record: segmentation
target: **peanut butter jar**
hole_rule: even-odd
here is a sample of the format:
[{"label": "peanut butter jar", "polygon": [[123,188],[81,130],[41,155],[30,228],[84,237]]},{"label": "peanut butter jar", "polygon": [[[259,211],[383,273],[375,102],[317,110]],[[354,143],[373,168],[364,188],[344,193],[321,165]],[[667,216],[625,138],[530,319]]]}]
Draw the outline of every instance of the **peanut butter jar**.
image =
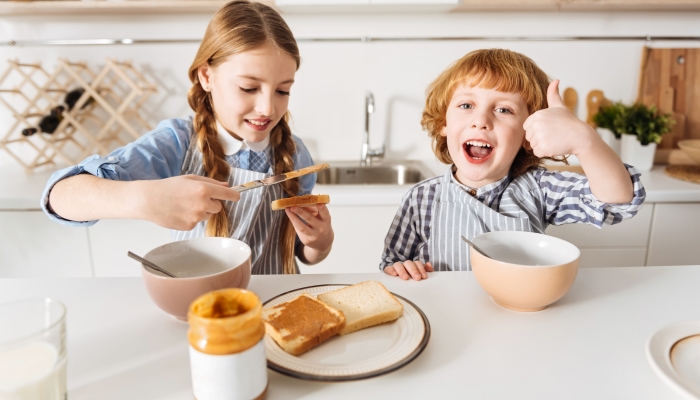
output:
[{"label": "peanut butter jar", "polygon": [[194,396],[196,400],[237,400],[264,399],[267,391],[267,365],[263,338],[265,329],[261,316],[262,305],[256,294],[250,291],[241,289],[225,289],[207,293],[194,300],[189,307],[188,316],[189,327],[188,335],[191,370]]}]

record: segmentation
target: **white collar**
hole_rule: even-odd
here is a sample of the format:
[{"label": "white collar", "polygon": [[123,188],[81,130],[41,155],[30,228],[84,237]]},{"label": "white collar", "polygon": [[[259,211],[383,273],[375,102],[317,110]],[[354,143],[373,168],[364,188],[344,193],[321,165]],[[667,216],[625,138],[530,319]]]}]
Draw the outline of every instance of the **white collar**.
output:
[{"label": "white collar", "polygon": [[233,155],[240,151],[248,148],[255,152],[259,152],[264,150],[268,147],[270,138],[269,135],[261,142],[253,142],[249,143],[244,140],[239,140],[235,138],[222,126],[217,119],[217,124],[218,138],[224,150],[224,154],[228,156]]}]

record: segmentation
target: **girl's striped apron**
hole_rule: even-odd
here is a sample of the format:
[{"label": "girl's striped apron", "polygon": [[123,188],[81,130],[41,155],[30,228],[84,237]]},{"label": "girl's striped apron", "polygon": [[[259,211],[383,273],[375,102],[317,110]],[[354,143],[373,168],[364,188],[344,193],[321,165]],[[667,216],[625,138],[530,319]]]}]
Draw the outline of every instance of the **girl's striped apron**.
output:
[{"label": "girl's striped apron", "polygon": [[448,173],[435,194],[432,210],[432,223],[429,241],[431,263],[436,271],[459,270],[471,270],[470,262],[469,247],[461,238],[462,234],[469,240],[485,232],[506,230],[511,231],[523,231],[544,233],[544,227],[537,216],[543,214],[541,202],[537,197],[539,193],[539,186],[529,174],[524,174],[514,180],[504,192],[497,210],[491,209],[468,193],[468,188],[455,182]]},{"label": "girl's striped apron", "polygon": [[[271,211],[271,202],[284,197],[281,185],[271,185],[243,192],[238,202],[226,201],[224,204],[228,212],[230,226],[233,230],[231,237],[242,241],[250,246],[252,253],[252,274],[284,274],[280,248],[278,244],[282,218],[286,218],[286,214],[282,211]],[[188,149],[181,170],[181,175],[192,174],[206,176],[203,165],[201,153],[196,145],[192,144]],[[271,176],[271,173],[263,173],[236,168],[231,168],[229,179],[230,186],[235,186],[255,180]],[[203,237],[206,221],[201,221],[192,231],[171,231],[176,240]]]}]

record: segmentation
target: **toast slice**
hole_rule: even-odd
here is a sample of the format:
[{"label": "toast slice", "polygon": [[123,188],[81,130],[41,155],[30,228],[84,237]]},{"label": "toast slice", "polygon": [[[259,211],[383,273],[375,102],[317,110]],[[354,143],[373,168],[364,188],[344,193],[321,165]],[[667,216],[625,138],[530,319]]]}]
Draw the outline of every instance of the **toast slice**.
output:
[{"label": "toast slice", "polygon": [[340,332],[341,336],[358,330],[398,319],[403,315],[403,305],[380,283],[376,281],[367,281],[318,295],[318,299],[330,306],[343,312],[346,319],[345,327]]},{"label": "toast slice", "polygon": [[299,355],[305,352],[337,334],[344,328],[346,320],[343,313],[318,300],[307,293],[302,293],[301,295],[290,301],[262,310],[262,316],[266,332],[283,350],[292,355]]},{"label": "toast slice", "polygon": [[272,202],[271,205],[272,210],[281,210],[288,207],[310,205],[317,204],[321,203],[326,204],[330,202],[330,196],[325,194],[321,194],[317,195],[308,194],[308,195],[297,196],[288,198],[279,199]]}]

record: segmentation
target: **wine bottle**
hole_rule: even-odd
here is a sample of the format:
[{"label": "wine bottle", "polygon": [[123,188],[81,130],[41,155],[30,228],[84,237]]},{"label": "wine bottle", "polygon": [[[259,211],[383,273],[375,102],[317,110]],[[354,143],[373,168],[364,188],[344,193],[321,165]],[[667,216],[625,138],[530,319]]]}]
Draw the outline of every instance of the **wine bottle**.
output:
[{"label": "wine bottle", "polygon": [[31,128],[26,128],[21,131],[21,134],[26,137],[29,136],[30,136],[38,132],[38,129],[33,127],[29,127]]},{"label": "wine bottle", "polygon": [[[72,110],[72,109],[80,98],[84,94],[85,90],[84,88],[77,88],[67,93],[64,98],[64,102],[68,110]],[[93,102],[94,102],[94,98],[90,97],[87,100],[80,109],[84,108]]]}]

